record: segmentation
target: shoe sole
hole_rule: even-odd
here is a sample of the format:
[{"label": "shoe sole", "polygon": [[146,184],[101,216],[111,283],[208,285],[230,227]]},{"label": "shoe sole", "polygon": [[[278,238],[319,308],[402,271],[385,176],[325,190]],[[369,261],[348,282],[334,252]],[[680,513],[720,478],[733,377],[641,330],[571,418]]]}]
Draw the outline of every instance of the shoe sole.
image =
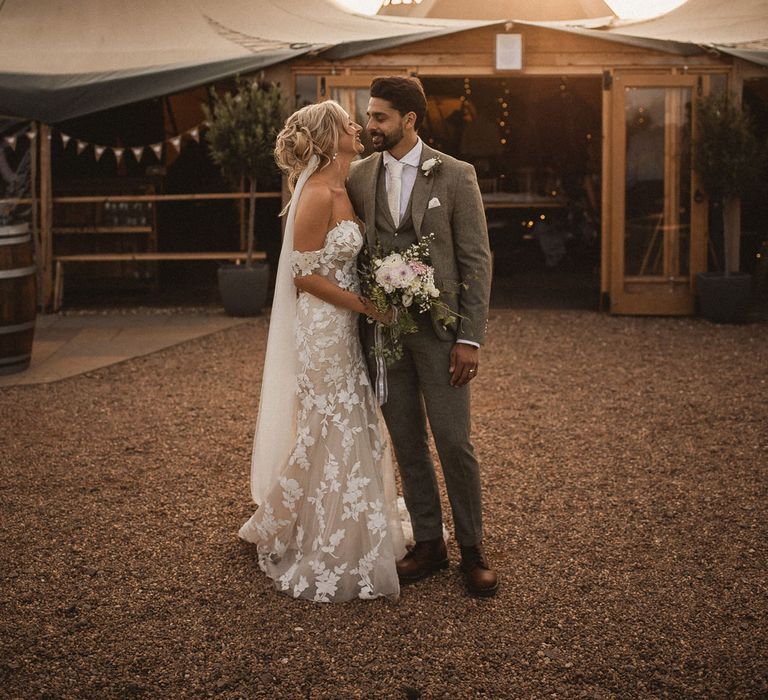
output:
[{"label": "shoe sole", "polygon": [[398,576],[400,584],[405,584],[414,583],[424,579],[436,573],[441,570],[446,570],[449,566],[449,560],[445,559],[423,573],[414,577],[406,577]]},{"label": "shoe sole", "polygon": [[499,587],[498,582],[494,588],[482,589],[475,589],[467,586],[467,590],[471,597],[475,597],[486,598],[495,596]]}]

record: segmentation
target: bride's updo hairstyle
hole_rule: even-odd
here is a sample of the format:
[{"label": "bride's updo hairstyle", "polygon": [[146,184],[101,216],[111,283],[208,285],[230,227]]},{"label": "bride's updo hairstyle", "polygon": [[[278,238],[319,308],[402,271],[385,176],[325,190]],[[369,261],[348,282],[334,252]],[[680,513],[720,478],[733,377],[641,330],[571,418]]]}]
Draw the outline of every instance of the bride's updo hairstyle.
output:
[{"label": "bride's updo hairstyle", "polygon": [[319,169],[324,167],[332,161],[338,150],[339,135],[347,125],[349,117],[340,105],[331,99],[320,103],[305,106],[289,116],[283,128],[277,136],[274,154],[278,166],[287,175],[289,188],[292,193],[301,173],[307,166],[311,157],[315,154],[320,160]]}]

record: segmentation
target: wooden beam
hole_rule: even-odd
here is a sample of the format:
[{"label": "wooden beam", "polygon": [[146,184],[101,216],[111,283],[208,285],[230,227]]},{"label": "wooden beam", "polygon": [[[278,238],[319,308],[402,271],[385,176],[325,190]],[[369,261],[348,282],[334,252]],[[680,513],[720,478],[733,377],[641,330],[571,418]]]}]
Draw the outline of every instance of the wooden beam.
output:
[{"label": "wooden beam", "polygon": [[41,123],[38,136],[40,159],[40,236],[41,244],[39,264],[41,268],[41,287],[39,305],[47,309],[53,302],[53,200],[51,166],[51,130],[49,126]]},{"label": "wooden beam", "polygon": [[[184,201],[227,200],[235,200],[248,199],[249,192],[233,192],[231,193],[210,193],[188,194],[160,195],[106,195],[62,196],[53,198],[53,203],[60,204],[95,203],[120,202],[151,202]],[[256,199],[281,198],[281,192],[272,191],[268,192],[256,192]]]},{"label": "wooden beam", "polygon": [[[235,252],[173,252],[121,253],[101,253],[62,255],[54,257],[56,261],[65,262],[104,262],[135,261],[186,261],[195,260],[199,261],[214,260],[244,260],[247,256],[247,252],[243,251]],[[256,251],[253,256],[255,260],[266,260],[266,253]]]},{"label": "wooden beam", "polygon": [[32,231],[35,260],[37,262],[36,285],[36,305],[40,306],[40,300],[43,276],[42,269],[40,265],[41,253],[40,216],[38,194],[38,166],[40,134],[37,122],[33,122],[32,129],[35,137],[30,147],[31,168],[30,172],[32,208]]},{"label": "wooden beam", "polygon": [[610,83],[613,79],[612,71],[605,71],[604,82],[608,81],[602,91],[602,137],[601,152],[602,156],[601,165],[601,280],[600,284],[601,296],[601,304],[604,297],[609,294],[612,253],[611,248],[612,206],[612,179],[613,173],[611,165],[614,157],[612,108],[613,90]]}]

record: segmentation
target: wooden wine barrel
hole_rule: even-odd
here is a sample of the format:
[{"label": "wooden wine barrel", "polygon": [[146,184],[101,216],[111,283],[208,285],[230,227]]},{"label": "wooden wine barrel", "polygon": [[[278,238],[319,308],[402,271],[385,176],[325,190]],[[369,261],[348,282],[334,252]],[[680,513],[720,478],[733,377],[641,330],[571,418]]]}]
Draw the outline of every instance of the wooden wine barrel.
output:
[{"label": "wooden wine barrel", "polygon": [[30,362],[36,315],[36,270],[32,237],[28,224],[0,226],[0,374],[9,374],[27,369]]}]

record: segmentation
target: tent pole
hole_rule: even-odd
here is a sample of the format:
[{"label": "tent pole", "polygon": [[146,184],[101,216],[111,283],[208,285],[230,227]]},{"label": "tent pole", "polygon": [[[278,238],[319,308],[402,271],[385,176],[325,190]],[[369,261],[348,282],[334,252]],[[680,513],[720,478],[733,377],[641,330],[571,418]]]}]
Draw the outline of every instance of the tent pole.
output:
[{"label": "tent pole", "polygon": [[52,220],[53,216],[51,162],[51,130],[49,126],[41,123],[38,136],[40,155],[40,233],[41,247],[40,266],[42,270],[42,281],[40,299],[40,305],[44,308],[49,308],[52,302],[53,286],[53,261]]}]

